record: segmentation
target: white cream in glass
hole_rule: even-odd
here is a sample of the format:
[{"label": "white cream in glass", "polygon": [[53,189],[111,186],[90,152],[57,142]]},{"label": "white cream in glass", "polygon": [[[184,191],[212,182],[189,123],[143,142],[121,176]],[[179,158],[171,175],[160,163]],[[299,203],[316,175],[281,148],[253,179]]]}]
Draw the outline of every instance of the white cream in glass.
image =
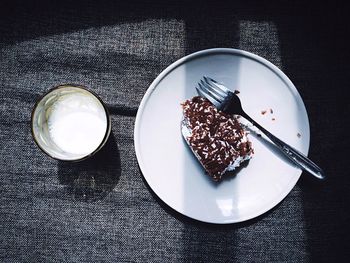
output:
[{"label": "white cream in glass", "polygon": [[57,159],[71,161],[84,159],[97,151],[103,146],[107,139],[110,132],[110,119],[106,108],[98,97],[81,86],[63,85],[55,88],[45,95],[37,104],[33,112],[32,119],[32,130],[34,138],[39,147],[46,153],[52,157]]}]

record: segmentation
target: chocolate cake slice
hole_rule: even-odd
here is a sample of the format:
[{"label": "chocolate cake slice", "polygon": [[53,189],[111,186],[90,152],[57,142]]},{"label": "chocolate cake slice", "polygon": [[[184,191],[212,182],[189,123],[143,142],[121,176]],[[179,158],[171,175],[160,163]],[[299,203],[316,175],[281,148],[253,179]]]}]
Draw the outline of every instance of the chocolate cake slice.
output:
[{"label": "chocolate cake slice", "polygon": [[240,166],[242,162],[250,159],[253,154],[253,150],[251,142],[247,139],[247,133],[239,121],[239,117],[234,115],[227,114],[217,109],[211,102],[204,98],[197,96],[182,103],[183,110],[182,133],[187,143],[208,174],[213,180],[218,181],[224,176],[226,172],[231,171]]}]

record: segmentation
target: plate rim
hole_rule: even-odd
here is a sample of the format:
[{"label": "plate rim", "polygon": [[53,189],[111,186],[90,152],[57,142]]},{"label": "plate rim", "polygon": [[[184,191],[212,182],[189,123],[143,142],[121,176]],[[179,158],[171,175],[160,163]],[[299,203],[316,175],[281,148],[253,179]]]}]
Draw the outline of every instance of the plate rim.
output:
[{"label": "plate rim", "polygon": [[179,59],[169,65],[156,77],[147,89],[139,105],[135,119],[134,132],[134,145],[136,156],[142,175],[149,187],[158,198],[169,207],[182,215],[200,222],[223,225],[243,222],[259,217],[272,209],[282,202],[293,189],[302,174],[302,170],[296,167],[296,175],[287,185],[286,190],[281,193],[277,202],[273,202],[252,215],[249,215],[237,220],[230,219],[218,222],[219,221],[205,220],[187,215],[182,211],[172,206],[167,202],[155,191],[151,180],[145,176],[146,168],[143,162],[141,154],[139,136],[139,132],[142,115],[147,104],[149,98],[161,80],[173,70],[182,64],[200,56],[210,55],[212,53],[238,55],[250,58],[266,66],[280,77],[288,86],[297,95],[301,98],[301,105],[306,114],[306,121],[305,125],[307,126],[308,134],[306,149],[303,153],[307,156],[310,148],[310,141],[311,139],[309,119],[307,110],[303,99],[296,87],[286,74],[274,64],[266,59],[256,54],[244,50],[232,48],[211,48],[194,52]]}]

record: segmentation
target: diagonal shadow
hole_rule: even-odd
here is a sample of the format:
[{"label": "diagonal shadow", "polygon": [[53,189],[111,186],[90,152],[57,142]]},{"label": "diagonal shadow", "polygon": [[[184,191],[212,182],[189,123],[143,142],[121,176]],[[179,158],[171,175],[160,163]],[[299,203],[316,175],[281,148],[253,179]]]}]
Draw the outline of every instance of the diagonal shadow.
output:
[{"label": "diagonal shadow", "polygon": [[[3,0],[0,5],[0,25],[1,47],[37,37],[76,31],[80,29],[116,24],[131,21],[135,22],[150,18],[175,18],[184,19],[186,26],[186,54],[202,49],[213,47],[237,47],[239,36],[237,28],[237,20],[241,18],[249,20],[269,20],[275,23],[279,32],[284,70],[297,86],[305,102],[311,118],[312,143],[309,156],[316,162],[321,164],[328,173],[329,179],[327,185],[317,185],[310,181],[303,175],[299,183],[301,187],[309,251],[312,262],[335,261],[343,255],[349,240],[347,221],[348,192],[347,167],[345,159],[337,156],[347,156],[339,138],[345,138],[345,145],[349,145],[348,137],[343,126],[348,108],[345,75],[345,60],[343,54],[347,50],[342,32],[346,32],[348,22],[342,20],[341,7],[327,10],[323,5],[283,3],[284,14],[280,12],[280,3],[273,1],[256,4],[253,8],[239,0],[230,7],[214,5],[210,6],[193,1],[184,8],[180,5],[170,3],[166,5],[149,1],[141,3],[132,0],[120,3],[116,1],[105,4],[87,2],[83,4],[60,1],[12,2],[9,6]],[[74,196],[89,195],[82,200],[95,200],[105,197],[113,186],[117,184],[120,173],[120,158],[116,156],[108,156],[108,150],[99,161],[83,164],[76,170],[68,163],[59,163],[59,179]],[[261,217],[243,224],[223,226],[208,225],[193,221],[165,208],[170,213],[186,225],[184,232],[184,244],[188,261],[200,261],[219,260],[213,257],[218,254],[234,256],[234,249],[225,250],[235,245],[235,231],[241,227],[246,227],[262,218]],[[92,184],[90,170],[95,170],[101,177]],[[113,139],[108,149],[112,152],[118,153],[117,145]],[[112,178],[101,173],[114,170]],[[115,112],[124,112],[124,108],[116,108]],[[229,246],[214,245],[219,241]],[[205,242],[209,242],[211,250],[207,248]],[[134,115],[134,109],[126,114]],[[197,240],[203,240],[204,244],[200,244]],[[338,158],[337,165],[333,163]],[[215,233],[210,231],[219,230]]]}]

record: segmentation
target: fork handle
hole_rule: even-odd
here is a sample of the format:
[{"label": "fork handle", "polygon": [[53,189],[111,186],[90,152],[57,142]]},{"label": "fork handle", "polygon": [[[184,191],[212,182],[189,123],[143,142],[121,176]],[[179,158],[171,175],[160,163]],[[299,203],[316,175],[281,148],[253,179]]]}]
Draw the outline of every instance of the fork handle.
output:
[{"label": "fork handle", "polygon": [[281,140],[272,134],[252,119],[250,116],[243,112],[241,115],[243,117],[253,124],[255,126],[269,138],[281,151],[281,152],[300,168],[308,172],[317,178],[323,181],[326,177],[324,171],[317,165],[308,158],[303,154],[297,150]]}]

